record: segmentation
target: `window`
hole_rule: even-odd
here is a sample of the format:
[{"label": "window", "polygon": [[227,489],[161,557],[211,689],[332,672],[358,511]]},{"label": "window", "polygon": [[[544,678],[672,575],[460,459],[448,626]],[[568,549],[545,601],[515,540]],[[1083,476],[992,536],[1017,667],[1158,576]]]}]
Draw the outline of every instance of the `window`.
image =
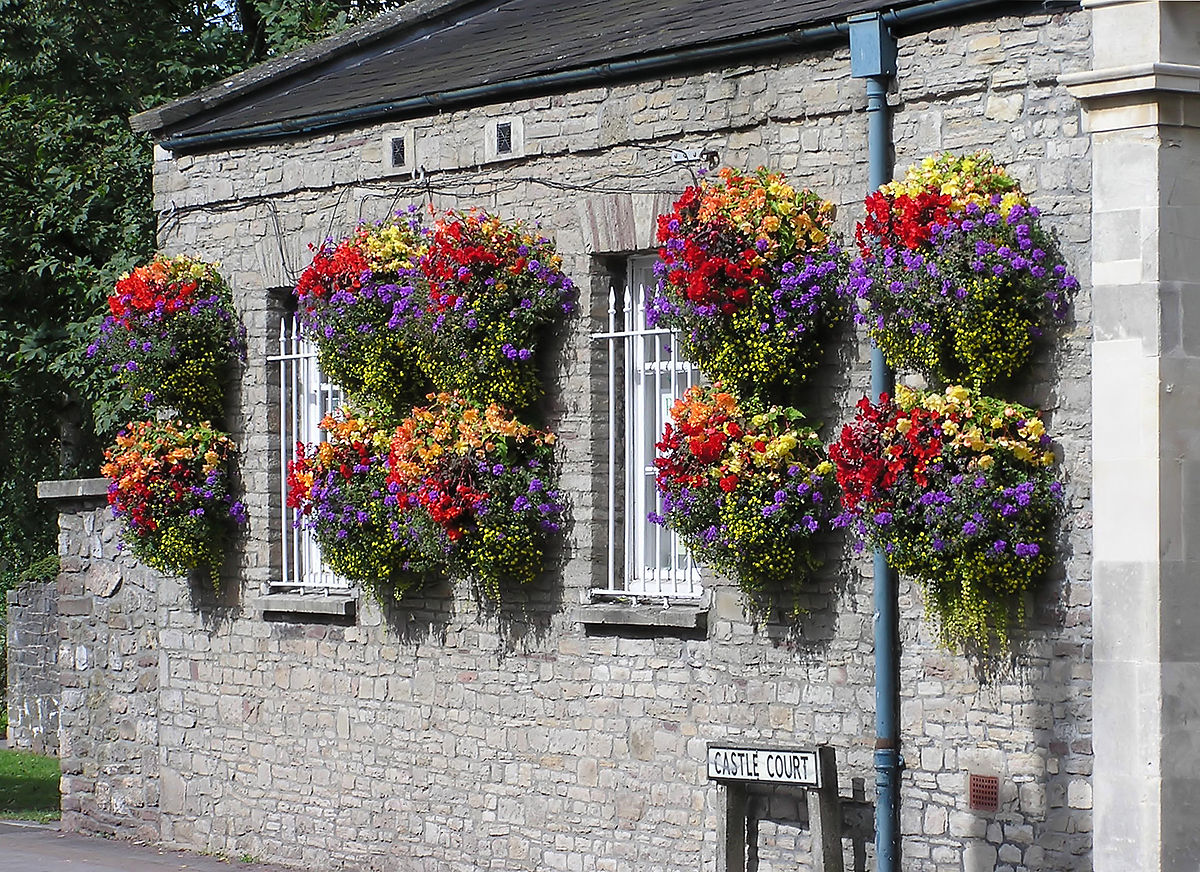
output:
[{"label": "window", "polygon": [[606,345],[608,398],[607,495],[607,583],[593,594],[697,599],[702,593],[698,571],[682,542],[670,530],[649,522],[648,514],[662,509],[655,483],[655,447],[674,401],[700,380],[700,372],[681,356],[679,344],[669,330],[652,328],[647,324],[646,309],[654,290],[653,257],[638,257],[627,260],[624,282],[615,281],[609,295],[607,332],[594,334],[594,340]]},{"label": "window", "polygon": [[279,502],[282,548],[281,573],[277,582],[271,586],[273,592],[345,593],[349,587],[348,582],[337,575],[323,563],[317,543],[310,532],[295,525],[295,511],[287,507],[287,465],[294,455],[297,442],[314,443],[322,440],[323,432],[318,425],[324,417],[343,404],[342,390],[324,378],[319,369],[316,347],[300,336],[294,316],[286,314],[281,321],[277,353],[269,359],[279,364],[279,465],[280,471]]}]

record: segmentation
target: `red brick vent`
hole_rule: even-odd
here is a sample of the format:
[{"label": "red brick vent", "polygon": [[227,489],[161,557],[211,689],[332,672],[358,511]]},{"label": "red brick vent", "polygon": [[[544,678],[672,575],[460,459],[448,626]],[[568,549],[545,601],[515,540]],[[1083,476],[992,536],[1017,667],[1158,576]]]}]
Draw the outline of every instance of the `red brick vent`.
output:
[{"label": "red brick vent", "polygon": [[999,778],[995,776],[990,776],[970,774],[968,780],[968,794],[969,808],[976,811],[995,812],[998,808]]}]

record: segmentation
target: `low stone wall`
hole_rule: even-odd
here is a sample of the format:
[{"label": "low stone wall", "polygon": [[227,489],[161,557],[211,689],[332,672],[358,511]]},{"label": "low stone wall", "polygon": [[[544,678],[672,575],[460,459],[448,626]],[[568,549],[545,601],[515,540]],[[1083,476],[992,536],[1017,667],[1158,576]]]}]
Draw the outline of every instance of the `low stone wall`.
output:
[{"label": "low stone wall", "polygon": [[59,502],[59,544],[62,566],[57,585],[58,616],[61,742],[63,829],[148,840],[159,839],[158,600],[158,574],[135,561],[119,548],[118,523],[103,504],[104,479],[42,483],[39,495]]},{"label": "low stone wall", "polygon": [[60,688],[57,664],[58,640],[57,581],[53,580],[30,582],[7,592],[8,623],[7,628],[7,698],[9,725],[7,737],[9,747],[49,755],[58,755],[59,702]]}]

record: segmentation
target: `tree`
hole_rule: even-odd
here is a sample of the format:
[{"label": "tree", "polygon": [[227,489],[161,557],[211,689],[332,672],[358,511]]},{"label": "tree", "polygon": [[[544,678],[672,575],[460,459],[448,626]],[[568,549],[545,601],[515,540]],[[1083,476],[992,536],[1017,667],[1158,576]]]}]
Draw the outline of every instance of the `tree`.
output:
[{"label": "tree", "polygon": [[106,296],[117,277],[153,252],[155,225],[151,196],[151,142],[128,127],[129,115],[209,84],[262,59],[326,35],[383,9],[387,3],[365,0],[167,0],[146,4],[125,4],[102,0],[0,0],[0,229],[0,457],[0,611],[5,589],[55,546],[54,515],[36,500],[36,481],[65,474],[94,474],[102,445],[129,411],[119,407],[111,380],[91,367],[83,351],[96,331]]}]

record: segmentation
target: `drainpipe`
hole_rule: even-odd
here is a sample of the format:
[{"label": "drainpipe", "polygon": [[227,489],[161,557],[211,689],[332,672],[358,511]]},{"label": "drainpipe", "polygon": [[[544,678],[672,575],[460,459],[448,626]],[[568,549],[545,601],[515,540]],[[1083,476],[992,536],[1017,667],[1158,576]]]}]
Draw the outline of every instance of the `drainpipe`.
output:
[{"label": "drainpipe", "polygon": [[[874,556],[874,640],[876,699],[876,737],[874,757],[876,773],[876,800],[875,819],[877,872],[896,872],[900,868],[899,789],[903,760],[899,752],[899,692],[898,581],[895,571],[889,567],[883,549],[876,549]],[[897,44],[882,15],[876,13],[850,17],[851,76],[866,79],[868,130],[869,192],[873,192],[891,179],[891,149],[888,106],[886,96],[889,83],[896,73]],[[894,394],[894,373],[887,365],[880,348],[873,347],[871,353],[871,390],[873,402],[878,403],[882,394]]]}]

